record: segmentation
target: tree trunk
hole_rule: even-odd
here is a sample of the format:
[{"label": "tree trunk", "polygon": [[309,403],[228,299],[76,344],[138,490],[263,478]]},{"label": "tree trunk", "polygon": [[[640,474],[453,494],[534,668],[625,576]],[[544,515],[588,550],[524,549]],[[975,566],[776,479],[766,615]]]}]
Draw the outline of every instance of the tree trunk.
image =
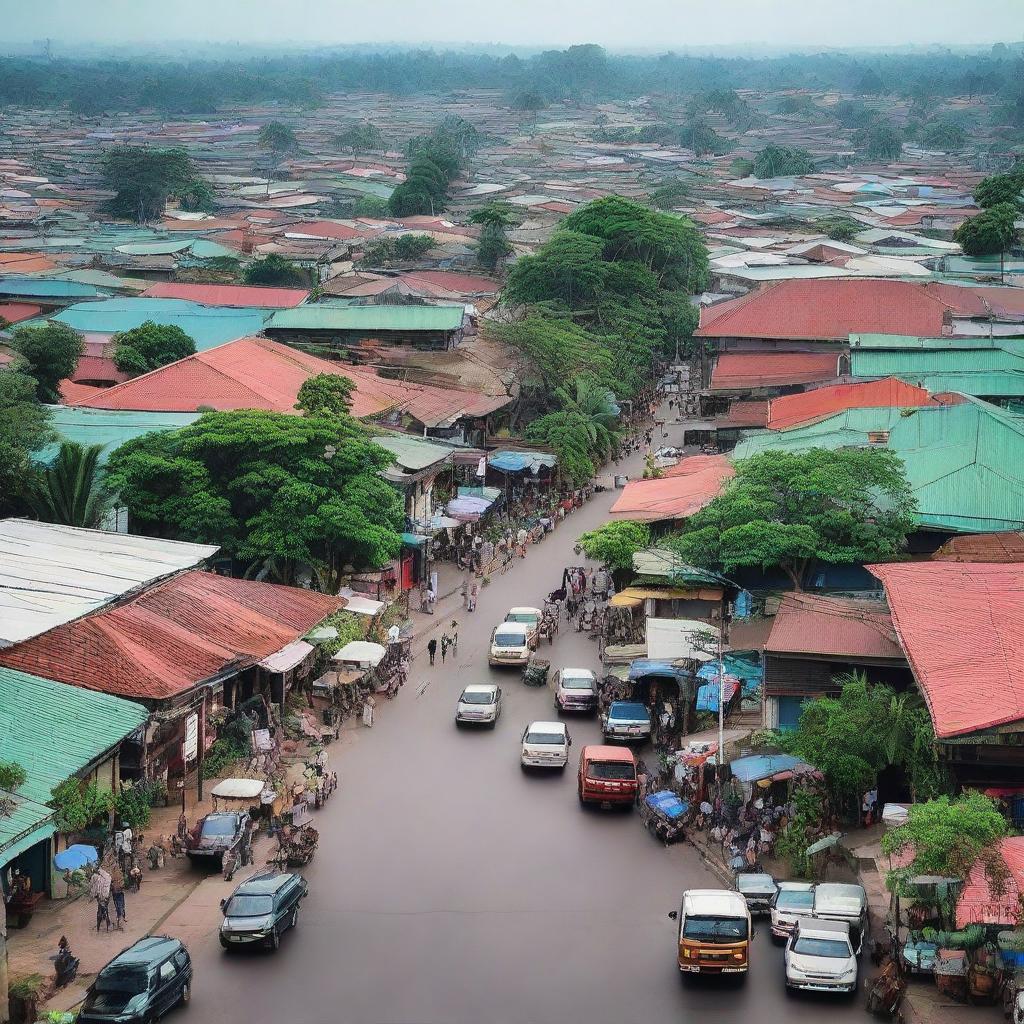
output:
[{"label": "tree trunk", "polygon": [[781,567],[786,574],[790,579],[796,592],[802,592],[802,571],[799,571],[794,567],[788,564],[782,564]]}]

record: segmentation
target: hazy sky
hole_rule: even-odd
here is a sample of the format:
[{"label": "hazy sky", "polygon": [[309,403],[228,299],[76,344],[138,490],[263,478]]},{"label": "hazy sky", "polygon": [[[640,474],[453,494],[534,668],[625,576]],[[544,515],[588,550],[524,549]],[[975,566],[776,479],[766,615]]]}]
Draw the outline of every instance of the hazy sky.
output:
[{"label": "hazy sky", "polygon": [[186,40],[265,44],[390,42],[425,45],[440,42],[457,42],[560,46],[594,41],[610,48],[655,48],[752,45],[845,47],[943,43],[964,44],[1020,41],[1024,36],[1024,0],[389,0],[53,0],[37,4],[26,0],[0,0],[0,53],[6,40],[21,45],[50,36],[55,42],[123,43],[140,44]]}]

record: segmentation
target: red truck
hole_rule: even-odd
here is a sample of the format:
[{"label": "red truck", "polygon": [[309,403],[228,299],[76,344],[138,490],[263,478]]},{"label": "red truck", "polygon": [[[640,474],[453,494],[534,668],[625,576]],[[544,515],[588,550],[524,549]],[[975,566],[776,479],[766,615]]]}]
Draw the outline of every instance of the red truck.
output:
[{"label": "red truck", "polygon": [[578,776],[578,796],[581,804],[596,803],[604,806],[617,805],[630,805],[635,803],[638,787],[635,756],[629,748],[601,745],[592,745],[582,748]]}]

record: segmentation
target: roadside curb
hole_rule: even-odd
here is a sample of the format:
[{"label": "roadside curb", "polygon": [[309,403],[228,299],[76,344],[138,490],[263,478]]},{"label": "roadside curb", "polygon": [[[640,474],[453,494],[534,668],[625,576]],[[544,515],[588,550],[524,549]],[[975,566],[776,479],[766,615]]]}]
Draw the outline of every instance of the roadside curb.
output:
[{"label": "roadside curb", "polygon": [[734,877],[727,867],[714,857],[706,845],[693,839],[688,835],[684,833],[684,840],[695,849],[705,865],[713,873],[730,889],[734,887]]}]

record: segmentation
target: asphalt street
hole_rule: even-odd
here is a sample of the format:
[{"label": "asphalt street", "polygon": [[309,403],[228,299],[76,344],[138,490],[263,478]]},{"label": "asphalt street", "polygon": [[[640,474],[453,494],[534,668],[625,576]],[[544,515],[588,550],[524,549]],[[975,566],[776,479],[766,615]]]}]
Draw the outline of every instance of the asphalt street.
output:
[{"label": "asphalt street", "polygon": [[[459,613],[459,653],[429,668],[425,654],[414,661],[409,682],[395,701],[382,705],[372,729],[361,728],[345,746],[330,748],[341,788],[315,820],[322,836],[319,853],[304,873],[311,887],[296,931],[285,933],[278,953],[223,954],[214,935],[192,949],[196,976],[188,1017],[223,1024],[273,1020],[294,1024],[654,1024],[691,1020],[772,1024],[862,1018],[862,997],[855,1002],[785,995],[781,953],[761,923],[752,952],[752,971],[744,984],[683,982],[675,964],[675,925],[667,917],[686,888],[719,886],[689,845],[664,848],[643,829],[635,812],[580,810],[575,793],[575,761],[583,744],[600,740],[594,719],[567,719],[575,747],[566,772],[545,776],[524,773],[519,766],[519,739],[527,723],[554,716],[550,690],[524,687],[519,672],[490,670],[486,658],[490,630],[513,604],[541,604],[543,595],[559,586],[563,566],[580,563],[572,548],[579,534],[604,522],[615,494],[604,492],[577,511],[511,570],[484,588],[475,614]],[[455,701],[464,684],[494,680],[503,687],[503,713],[494,730],[456,729]],[[563,627],[550,653],[553,665],[597,668],[597,644]]]}]

